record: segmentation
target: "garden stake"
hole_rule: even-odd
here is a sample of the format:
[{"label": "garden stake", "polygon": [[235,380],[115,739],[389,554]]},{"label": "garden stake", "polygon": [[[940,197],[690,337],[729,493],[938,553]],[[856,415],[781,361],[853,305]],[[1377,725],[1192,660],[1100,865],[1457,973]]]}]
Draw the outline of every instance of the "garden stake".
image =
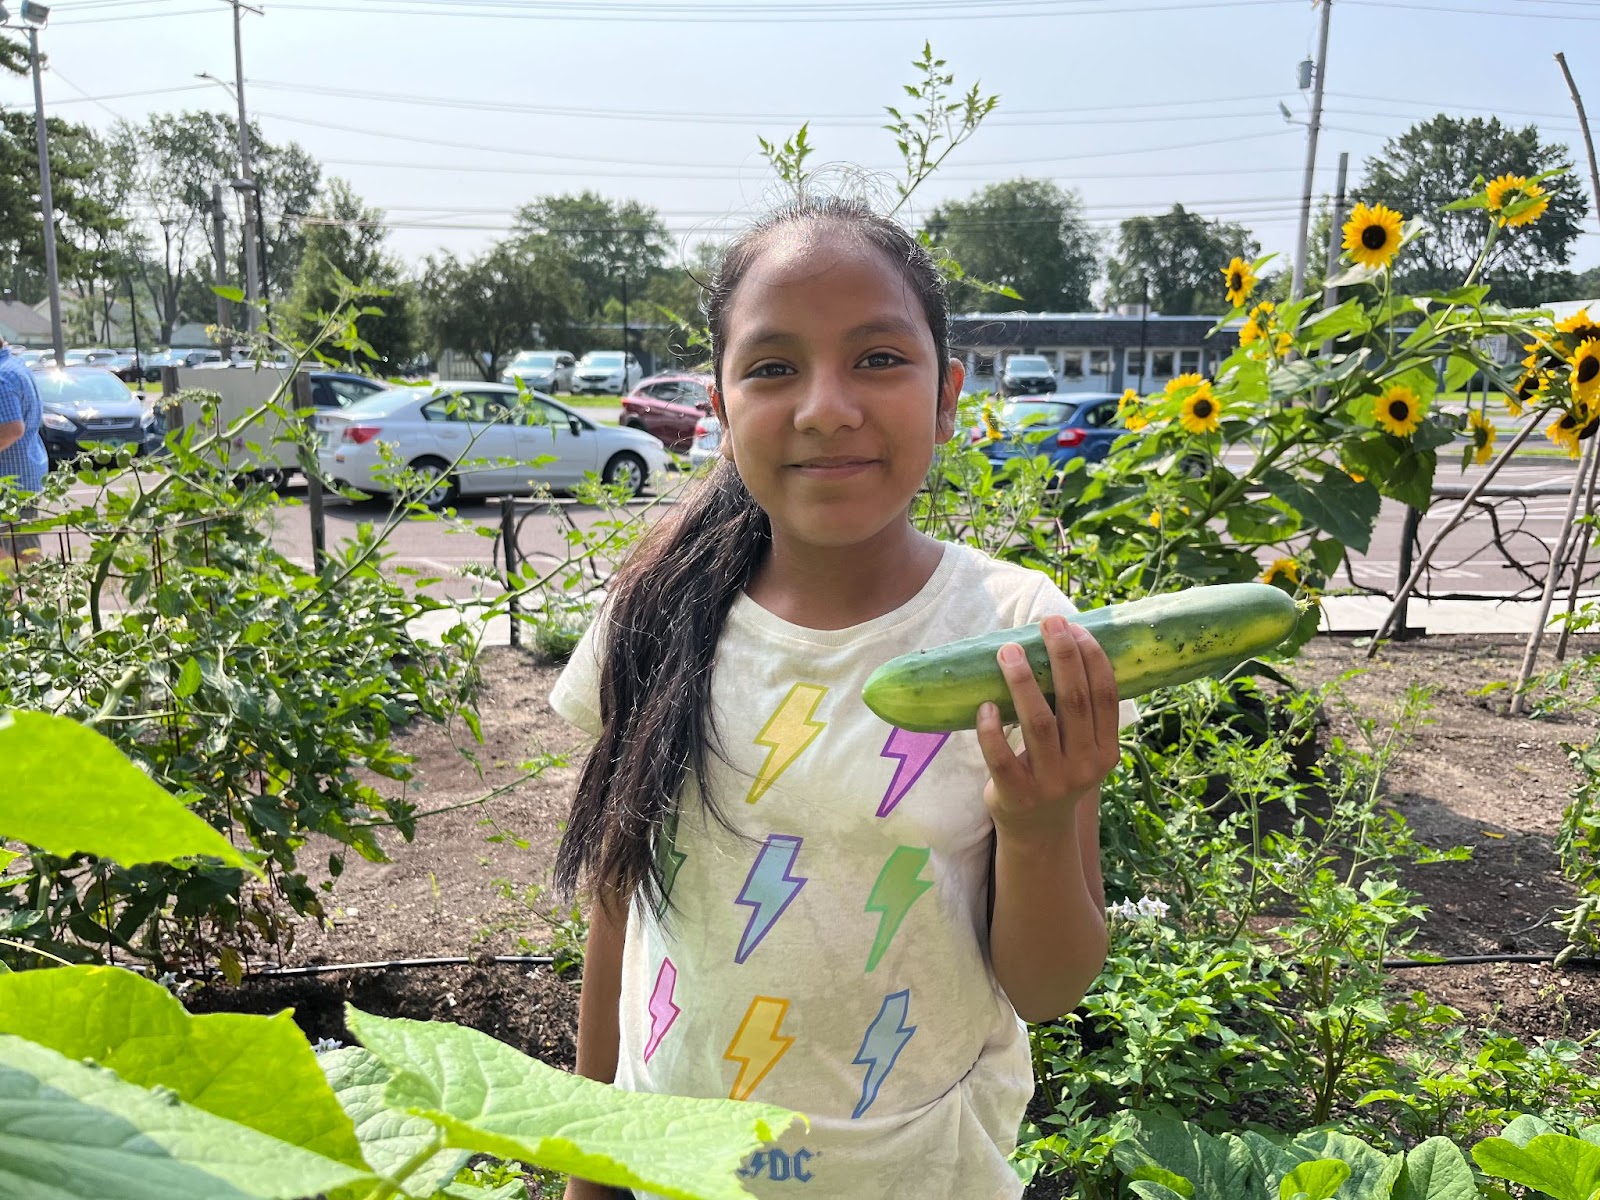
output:
[{"label": "garden stake", "polygon": [[1584,492],[1585,467],[1591,470],[1596,454],[1596,441],[1591,437],[1585,449],[1585,458],[1574,477],[1563,522],[1559,531],[1556,548],[1552,551],[1536,620],[1528,640],[1510,704],[1510,716],[1520,715],[1524,708],[1525,688],[1530,678],[1544,634],[1556,588],[1565,568],[1567,550],[1580,495]]},{"label": "garden stake", "polygon": [[1367,651],[1367,659],[1374,657],[1381,642],[1388,634],[1399,613],[1414,590],[1444,538],[1460,524],[1465,514],[1516,449],[1532,434],[1541,417],[1549,410],[1547,406],[1532,412],[1527,422],[1490,465],[1439,530],[1419,554],[1409,576],[1398,589],[1390,609],[1375,632]]},{"label": "garden stake", "polygon": [[1592,455],[1586,491],[1584,518],[1585,524],[1580,537],[1572,587],[1569,593],[1565,614],[1555,653],[1557,662],[1564,660],[1571,629],[1571,619],[1574,613],[1582,581],[1589,547],[1592,539],[1597,477],[1600,477],[1600,453]]}]

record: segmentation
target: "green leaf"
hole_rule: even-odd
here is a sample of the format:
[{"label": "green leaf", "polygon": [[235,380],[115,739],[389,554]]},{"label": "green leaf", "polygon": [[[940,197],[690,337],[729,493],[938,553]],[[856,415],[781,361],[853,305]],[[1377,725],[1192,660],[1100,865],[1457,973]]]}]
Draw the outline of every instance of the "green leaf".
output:
[{"label": "green leaf", "polygon": [[1338,1159],[1323,1159],[1302,1163],[1296,1167],[1280,1181],[1278,1192],[1279,1200],[1329,1200],[1350,1175],[1351,1171],[1350,1165]]},{"label": "green leaf", "polygon": [[239,288],[227,285],[214,285],[211,290],[218,296],[226,300],[237,303],[242,303],[245,299],[245,293]]},{"label": "green leaf", "polygon": [[[1186,1200],[1194,1200],[1195,1188],[1190,1181],[1172,1172],[1150,1164],[1145,1164],[1135,1169],[1130,1176],[1134,1190],[1149,1200],[1163,1200],[1166,1195],[1175,1194]],[[1158,1186],[1150,1189],[1142,1189],[1137,1186],[1139,1182],[1149,1182]]]},{"label": "green leaf", "polygon": [[370,1177],[365,1171],[318,1156],[159,1093],[137,1087],[104,1068],[81,1063],[24,1039],[0,1034],[0,1195],[37,1200],[298,1200]]},{"label": "green leaf", "polygon": [[[1129,1189],[1142,1200],[1193,1200],[1193,1187],[1185,1181],[1180,1180],[1189,1190],[1181,1191],[1165,1183],[1150,1179],[1130,1181]],[[1175,1180],[1179,1177],[1162,1172],[1165,1177]],[[1145,1168],[1152,1171],[1156,1168]]]},{"label": "green leaf", "polygon": [[1445,1137],[1431,1137],[1410,1150],[1405,1156],[1403,1168],[1392,1193],[1392,1200],[1476,1200],[1479,1195],[1473,1171],[1461,1149]]},{"label": "green leaf", "polygon": [[1366,480],[1358,483],[1336,467],[1324,464],[1322,480],[1311,489],[1284,471],[1272,468],[1262,474],[1261,483],[1271,493],[1295,509],[1321,530],[1359,553],[1367,553],[1381,504],[1381,497],[1376,487]]},{"label": "green leaf", "polygon": [[746,1200],[735,1173],[745,1157],[788,1127],[798,1114],[765,1104],[627,1092],[544,1065],[476,1030],[449,1025],[376,1017],[347,1006],[347,1023],[366,1048],[395,1073],[384,1094],[387,1106],[425,1117],[443,1128],[450,1146],[558,1170],[614,1186],[638,1188],[680,1200]]},{"label": "green leaf", "polygon": [[6,764],[5,800],[0,800],[0,837],[19,840],[61,858],[84,852],[128,866],[210,856],[261,875],[224,837],[138,769],[114,744],[97,732],[66,718],[35,712],[0,713],[0,761]]},{"label": "green leaf", "polygon": [[1531,1138],[1525,1146],[1519,1146],[1505,1137],[1489,1137],[1472,1147],[1472,1156],[1482,1172],[1533,1188],[1556,1200],[1589,1200],[1600,1185],[1600,1147],[1565,1134],[1545,1133]]},{"label": "green leaf", "polygon": [[76,1060],[90,1060],[112,1070],[131,1085],[165,1088],[197,1108],[330,1159],[364,1167],[353,1126],[332,1092],[307,1041],[287,1011],[270,1018],[227,1013],[192,1017],[166,989],[129,971],[113,967],[65,967],[0,976],[0,1033],[22,1037]]},{"label": "green leaf", "polygon": [[1363,333],[1370,329],[1370,321],[1359,300],[1351,299],[1319,314],[1299,331],[1299,337],[1318,342],[1355,333]]},{"label": "green leaf", "polygon": [[1518,1146],[1526,1146],[1531,1139],[1542,1134],[1554,1133],[1556,1128],[1535,1114],[1521,1114],[1510,1122],[1502,1131],[1500,1136]]},{"label": "green leaf", "polygon": [[1137,1112],[1128,1114],[1129,1128],[1127,1136],[1118,1140],[1113,1149],[1114,1162],[1127,1174],[1132,1175],[1141,1167],[1154,1167],[1185,1179],[1192,1185],[1197,1198],[1247,1196],[1257,1191],[1254,1161],[1241,1139],[1225,1134],[1215,1138],[1197,1126],[1153,1113]]},{"label": "green leaf", "polygon": [[181,669],[179,678],[173,687],[173,695],[180,699],[188,698],[197,692],[202,682],[202,673],[199,662],[191,655],[185,661]]},{"label": "green leaf", "polygon": [[[382,1097],[394,1073],[366,1049],[351,1046],[319,1055],[319,1062],[336,1097],[352,1121],[365,1160],[382,1179],[393,1182],[397,1174],[441,1138],[438,1128],[428,1120],[389,1108]],[[400,1186],[405,1195],[427,1200],[453,1180],[457,1172],[470,1159],[470,1153],[462,1150],[441,1150],[406,1177]]]}]

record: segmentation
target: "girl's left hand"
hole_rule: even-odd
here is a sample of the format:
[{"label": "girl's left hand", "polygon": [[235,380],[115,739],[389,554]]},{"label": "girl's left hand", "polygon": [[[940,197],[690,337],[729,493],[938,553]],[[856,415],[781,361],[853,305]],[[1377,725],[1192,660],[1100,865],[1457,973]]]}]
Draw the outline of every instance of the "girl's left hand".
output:
[{"label": "girl's left hand", "polygon": [[1030,669],[1021,647],[1011,642],[1001,648],[997,657],[1010,691],[1025,745],[1021,753],[1014,752],[1005,735],[997,705],[986,703],[979,710],[976,732],[991,776],[983,797],[999,833],[1036,840],[1063,835],[1072,829],[1079,801],[1093,796],[1120,759],[1117,684],[1105,653],[1089,632],[1055,614],[1040,623],[1051,667],[1056,700],[1053,712]]}]

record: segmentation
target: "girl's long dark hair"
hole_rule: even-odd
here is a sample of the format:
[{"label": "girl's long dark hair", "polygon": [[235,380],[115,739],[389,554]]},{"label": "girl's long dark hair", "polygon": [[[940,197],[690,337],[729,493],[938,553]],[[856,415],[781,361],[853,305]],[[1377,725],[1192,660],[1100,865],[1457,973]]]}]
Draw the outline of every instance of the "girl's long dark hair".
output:
[{"label": "girl's long dark hair", "polygon": [[[712,668],[728,610],[766,559],[771,540],[770,520],[745,487],[733,463],[723,459],[647,536],[613,580],[605,607],[599,691],[601,734],[583,766],[565,834],[558,849],[554,881],[558,894],[570,901],[585,879],[612,912],[620,915],[635,892],[660,912],[666,901],[660,844],[687,772],[703,782],[708,751],[715,752],[710,715]],[[856,201],[830,198],[800,201],[780,210],[745,232],[728,248],[705,294],[705,313],[712,342],[713,373],[721,390],[728,308],[732,297],[774,230],[798,224],[828,227],[885,256],[899,268],[921,304],[933,336],[942,390],[948,363],[948,311],[943,277],[929,252],[907,229]],[[718,823],[730,825],[713,796],[702,787],[700,800]]]}]

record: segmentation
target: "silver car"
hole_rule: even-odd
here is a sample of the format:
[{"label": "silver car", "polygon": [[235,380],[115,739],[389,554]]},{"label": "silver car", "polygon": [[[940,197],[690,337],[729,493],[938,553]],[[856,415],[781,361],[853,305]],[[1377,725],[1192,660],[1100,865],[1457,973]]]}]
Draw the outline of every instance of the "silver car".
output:
[{"label": "silver car", "polygon": [[720,421],[716,416],[707,414],[696,423],[688,457],[692,468],[697,469],[721,456],[720,450],[722,435]]},{"label": "silver car", "polygon": [[602,425],[542,393],[527,393],[524,400],[514,385],[447,381],[436,385],[390,388],[342,409],[318,414],[319,460],[324,477],[363,492],[394,492],[396,468],[409,468],[431,484],[418,499],[433,508],[452,504],[463,495],[513,494],[531,491],[541,485],[557,490],[572,489],[591,473],[636,495],[667,470],[668,456],[660,440],[642,431]]},{"label": "silver car", "polygon": [[642,368],[633,354],[628,352],[625,363],[622,351],[590,351],[576,365],[572,379],[572,393],[577,394],[593,393],[598,394],[627,395],[642,379]]},{"label": "silver car", "polygon": [[526,389],[547,392],[571,392],[576,359],[570,352],[558,350],[536,350],[519,353],[503,372],[501,382],[514,385],[520,381]]}]

